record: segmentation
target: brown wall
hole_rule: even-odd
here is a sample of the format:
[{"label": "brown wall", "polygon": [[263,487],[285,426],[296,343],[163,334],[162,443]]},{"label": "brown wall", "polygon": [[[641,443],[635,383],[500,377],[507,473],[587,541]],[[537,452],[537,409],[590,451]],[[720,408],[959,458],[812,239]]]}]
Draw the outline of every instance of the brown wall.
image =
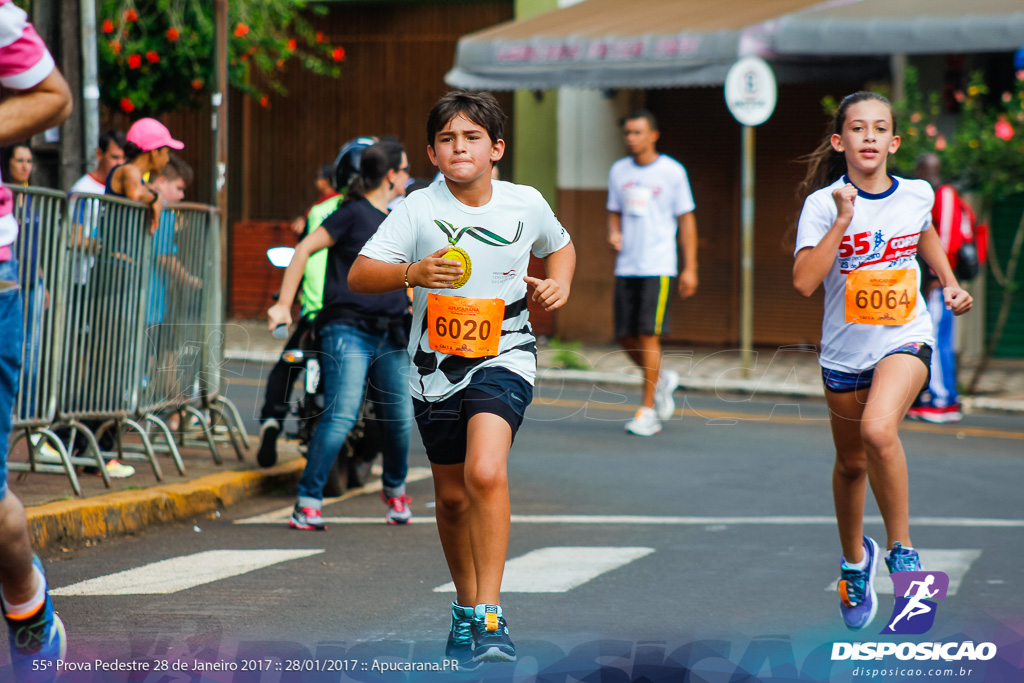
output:
[{"label": "brown wall", "polygon": [[[699,293],[685,302],[674,295],[671,301],[671,329],[665,338],[671,342],[736,346],[739,342],[740,260],[739,228],[740,222],[741,127],[727,111],[720,88],[648,90],[645,105],[658,117],[661,133],[658,149],[680,161],[687,168],[697,208]],[[781,86],[778,106],[771,119],[756,130],[756,166],[754,296],[754,344],[772,346],[819,342],[823,298],[820,291],[808,300],[798,295],[791,285],[793,239],[801,202],[795,195],[805,169],[796,159],[814,149],[828,122],[819,103],[826,93],[840,96],[857,89],[856,84],[805,84]],[[558,313],[556,323],[561,338],[611,342],[614,255],[606,245],[605,191],[559,190],[558,215],[573,236],[579,261],[570,303]]]}]

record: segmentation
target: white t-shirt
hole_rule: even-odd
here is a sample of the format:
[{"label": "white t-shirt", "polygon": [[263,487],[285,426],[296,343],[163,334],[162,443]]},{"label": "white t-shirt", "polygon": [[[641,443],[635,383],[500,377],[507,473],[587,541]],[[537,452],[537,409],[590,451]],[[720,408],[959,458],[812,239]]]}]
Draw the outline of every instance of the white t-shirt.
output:
[{"label": "white t-shirt", "polygon": [[104,183],[99,181],[90,174],[88,172],[72,185],[68,194],[82,193],[83,194],[96,194],[101,195],[105,194],[106,187]]},{"label": "white t-shirt", "polygon": [[[916,258],[919,235],[930,228],[934,191],[926,181],[892,177],[892,186],[884,193],[872,194],[860,190],[854,204],[854,214],[841,246],[824,281],[825,299],[820,360],[822,367],[848,372],[858,372],[871,368],[889,352],[911,341],[934,345],[932,322],[926,311],[924,299],[917,290],[913,313],[907,313],[908,321],[901,325],[866,324],[846,321],[847,294],[846,287],[848,276],[852,271],[909,269],[915,273],[915,288],[920,288],[921,272]],[[816,246],[830,229],[839,213],[831,193],[849,182],[845,176],[832,184],[809,195],[805,201],[799,220],[795,254],[805,248]]]},{"label": "white t-shirt", "polygon": [[[428,256],[450,243],[449,234],[455,235],[456,245],[470,256],[470,278],[458,289],[416,289],[413,307],[413,320],[409,351],[415,369],[410,379],[412,396],[432,403],[449,397],[469,384],[472,374],[481,367],[505,367],[533,383],[536,372],[536,342],[530,325],[527,305],[528,287],[524,281],[531,253],[542,259],[566,246],[571,239],[538,191],[531,187],[493,180],[491,200],[485,205],[478,207],[465,206],[452,195],[445,182],[435,183],[408,196],[385,220],[359,253],[364,256],[389,263],[410,263]],[[505,310],[497,356],[470,359],[430,349],[426,324],[426,312],[429,292],[446,296],[505,300]]]},{"label": "white t-shirt", "polygon": [[678,272],[677,245],[678,217],[694,210],[695,206],[685,168],[673,158],[661,153],[654,162],[644,166],[637,165],[631,156],[618,160],[610,168],[607,211],[621,214],[622,246],[616,259],[615,275],[622,277],[645,276],[676,276]]}]

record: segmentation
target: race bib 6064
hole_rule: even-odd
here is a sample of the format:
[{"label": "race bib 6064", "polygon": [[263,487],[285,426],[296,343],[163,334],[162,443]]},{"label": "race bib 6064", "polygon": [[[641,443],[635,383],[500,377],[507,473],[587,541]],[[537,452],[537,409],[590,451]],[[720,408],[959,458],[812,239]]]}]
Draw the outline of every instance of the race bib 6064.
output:
[{"label": "race bib 6064", "polygon": [[845,322],[882,325],[903,325],[915,319],[918,288],[916,269],[900,269],[898,270],[854,270],[847,275],[845,300]]},{"label": "race bib 6064", "polygon": [[458,297],[429,293],[427,309],[428,337],[429,348],[442,353],[470,358],[478,358],[498,355],[505,304],[504,300]]}]

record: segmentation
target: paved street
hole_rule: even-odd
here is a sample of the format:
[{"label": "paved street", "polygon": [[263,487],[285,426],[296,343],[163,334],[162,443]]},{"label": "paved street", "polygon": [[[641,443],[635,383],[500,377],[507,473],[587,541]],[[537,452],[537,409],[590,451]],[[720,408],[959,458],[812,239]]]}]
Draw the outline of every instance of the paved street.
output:
[{"label": "paved street", "polygon": [[[835,584],[839,556],[830,491],[832,445],[821,401],[752,402],[677,391],[678,412],[660,436],[644,439],[623,433],[638,396],[618,391],[541,386],[509,459],[513,520],[503,604],[521,662],[484,669],[470,678],[576,680],[604,667],[604,680],[681,680],[686,666],[693,681],[768,680],[861,680],[850,671],[864,662],[829,662],[832,641],[894,640],[878,634],[893,607],[892,583],[879,574],[880,609],[872,628],[853,635],[840,622]],[[414,525],[390,528],[374,484],[325,506],[326,533],[297,532],[285,524],[294,491],[254,499],[192,525],[156,528],[137,536],[49,553],[45,558],[56,603],[69,631],[73,661],[180,662],[190,673],[136,680],[198,680],[196,660],[244,667],[252,659],[270,671],[205,672],[203,680],[313,680],[303,667],[346,669],[321,673],[318,680],[446,680],[451,674],[379,671],[383,663],[438,662],[448,626],[448,577],[432,518],[432,490],[426,458],[416,440],[410,459]],[[1024,428],[1019,417],[971,414],[959,426],[907,423],[904,438],[910,465],[912,532],[926,569],[946,571],[951,587],[927,635],[895,637],[895,641],[992,641],[1000,654],[990,662],[909,662],[916,668],[957,669],[947,680],[1019,680],[1024,595],[1018,588],[1024,556],[1024,512],[1020,504]],[[232,364],[234,378],[228,389],[255,433],[254,411],[266,366]],[[867,532],[884,543],[884,531],[869,500]]]}]

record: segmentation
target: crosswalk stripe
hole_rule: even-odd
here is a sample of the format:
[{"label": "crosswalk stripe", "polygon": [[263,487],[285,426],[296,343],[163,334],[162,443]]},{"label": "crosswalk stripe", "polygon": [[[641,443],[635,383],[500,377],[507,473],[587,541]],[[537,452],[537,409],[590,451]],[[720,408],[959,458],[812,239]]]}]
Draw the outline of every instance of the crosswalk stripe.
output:
[{"label": "crosswalk stripe", "polygon": [[[562,593],[577,587],[603,574],[614,570],[654,552],[654,548],[642,547],[548,547],[535,550],[506,562],[501,589],[501,593]],[[455,592],[454,583],[450,582],[435,588],[433,592]]]},{"label": "crosswalk stripe", "polygon": [[[663,516],[621,515],[513,515],[510,522],[518,524],[671,525],[686,526],[743,525],[836,525],[835,517],[830,515],[812,516]],[[1024,528],[1024,520],[983,518],[936,517],[911,517],[910,522],[911,527]],[[234,524],[280,524],[290,516],[293,508],[289,507],[268,513],[235,521]],[[324,522],[338,525],[382,524],[383,516],[377,517],[323,516]],[[428,516],[413,516],[412,524],[435,524],[432,511]],[[378,481],[375,487],[371,485],[351,491],[352,496],[381,488]],[[866,524],[883,524],[880,516],[864,518]],[[324,499],[324,505],[346,499],[348,492],[344,498]]]},{"label": "crosswalk stripe", "polygon": [[155,562],[133,569],[79,582],[66,587],[50,590],[51,595],[66,596],[134,595],[171,594],[190,588],[254,571],[279,563],[311,556],[326,552],[322,549],[267,549],[263,550],[212,550]]},{"label": "crosswalk stripe", "polygon": [[[940,571],[945,573],[949,576],[948,597],[956,594],[965,575],[972,565],[982,554],[981,549],[923,549],[917,548],[924,570]],[[877,594],[894,594],[893,584],[889,577],[889,572],[881,557],[875,575],[875,589]],[[838,586],[838,578],[825,589],[831,591],[836,591]]]}]

